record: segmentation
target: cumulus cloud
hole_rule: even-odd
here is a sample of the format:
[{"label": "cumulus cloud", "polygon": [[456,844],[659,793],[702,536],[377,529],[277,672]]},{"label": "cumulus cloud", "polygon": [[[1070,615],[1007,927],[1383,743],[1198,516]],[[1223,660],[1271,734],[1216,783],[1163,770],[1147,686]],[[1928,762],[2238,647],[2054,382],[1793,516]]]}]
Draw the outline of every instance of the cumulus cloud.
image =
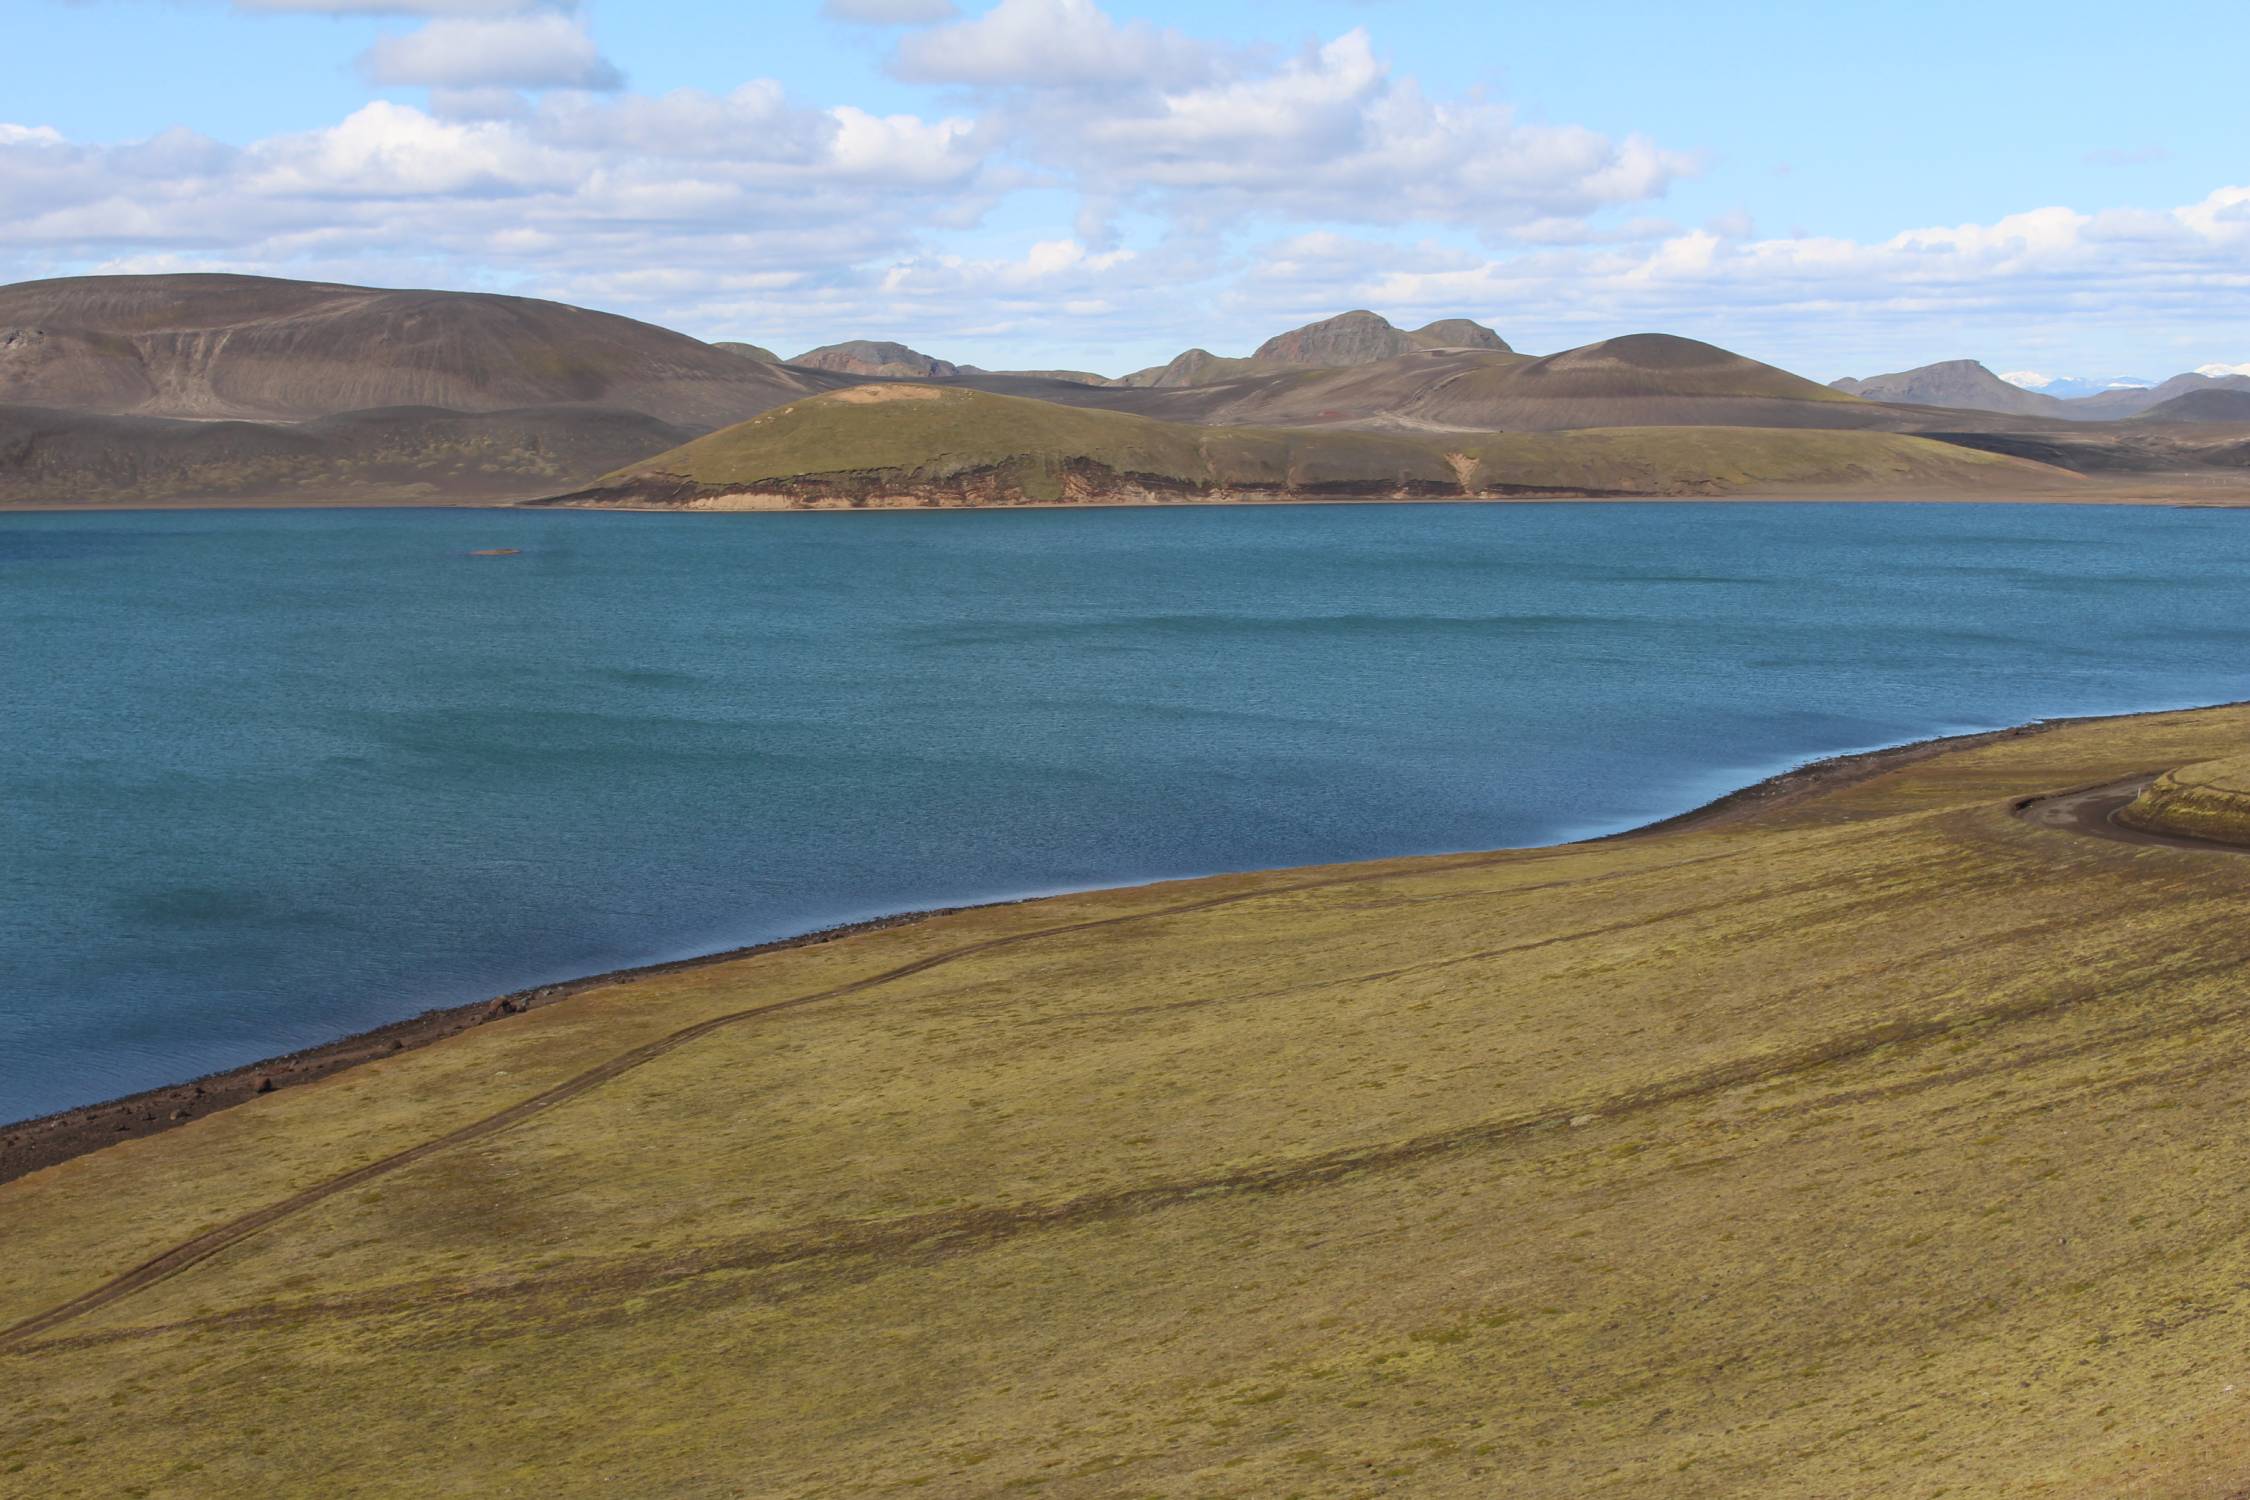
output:
[{"label": "cumulus cloud", "polygon": [[[770,79],[723,90],[625,91],[565,0],[235,0],[236,9],[414,17],[420,28],[378,42],[362,63],[371,80],[429,89],[420,105],[379,98],[320,128],[231,145],[183,128],[129,143],[85,143],[38,122],[0,123],[0,278],[96,268],[228,268],[381,282],[504,286],[799,347],[874,328],[965,358],[953,341],[986,340],[1001,362],[1127,367],[1196,343],[1237,354],[1287,324],[1365,304],[1401,320],[1473,315],[1533,350],[1649,327],[1694,334],[1826,376],[1972,354],[2027,372],[2123,361],[2059,345],[2064,330],[2133,328],[2148,342],[2206,359],[2242,353],[2211,330],[2250,321],[2250,187],[2226,187],[2166,211],[2058,205],[1870,238],[1762,234],[1746,214],[1718,214],[1691,228],[1662,214],[1671,186],[1702,168],[1690,145],[1521,118],[1498,98],[1434,91],[1393,67],[1364,28],[1289,51],[1249,51],[1105,11],[1095,0],[998,0],[960,18],[949,0],[826,0],[836,19],[908,27],[890,42],[890,69],[937,101],[919,111],[804,102]],[[1016,193],[1046,215],[999,236],[984,215]]]},{"label": "cumulus cloud", "polygon": [[2233,376],[2250,376],[2250,362],[2239,364],[2209,363],[2198,366],[2195,373],[2214,378],[2223,378]]},{"label": "cumulus cloud", "polygon": [[2026,345],[2027,331],[2073,320],[2128,322],[2186,340],[2250,309],[2250,191],[2228,187],[2166,212],[2084,211],[2049,206],[1978,223],[1913,228],[1875,241],[1813,236],[1732,241],[1705,231],[1685,232],[1647,247],[1570,248],[1425,267],[1400,262],[1355,288],[1364,298],[1413,310],[1520,308],[1534,321],[1535,341],[1557,346],[1634,328],[1664,328],[1743,340],[1808,368],[1851,360],[1854,346],[1915,363]]},{"label": "cumulus cloud", "polygon": [[467,90],[496,87],[616,90],[622,86],[622,76],[601,54],[578,21],[553,12],[494,18],[475,17],[438,19],[413,32],[379,39],[358,61],[368,81],[385,86],[422,86]]},{"label": "cumulus cloud", "polygon": [[1523,124],[1507,106],[1479,98],[1432,99],[1414,79],[1395,76],[1363,28],[1281,60],[1237,54],[1143,22],[1120,24],[1088,0],[1006,0],[978,18],[908,37],[897,48],[893,69],[905,78],[970,86],[987,100],[998,127],[1028,163],[1066,174],[1088,199],[1208,221],[1292,217],[1370,223],[1444,222],[1492,232],[1545,219],[1578,219],[1601,208],[1659,198],[1675,180],[1699,169],[1695,158],[1636,135],[1618,139],[1582,127]]},{"label": "cumulus cloud", "polygon": [[38,126],[0,129],[0,264],[23,275],[170,260],[189,265],[420,284],[532,286],[544,293],[691,323],[697,311],[749,296],[834,311],[818,291],[862,284],[914,249],[929,223],[991,202],[971,121],[808,108],[768,81],[716,96],[688,90],[660,97],[553,94],[514,120],[458,120],[396,101],[373,100],[334,125],[234,147],[183,131],[122,145],[85,145]]}]

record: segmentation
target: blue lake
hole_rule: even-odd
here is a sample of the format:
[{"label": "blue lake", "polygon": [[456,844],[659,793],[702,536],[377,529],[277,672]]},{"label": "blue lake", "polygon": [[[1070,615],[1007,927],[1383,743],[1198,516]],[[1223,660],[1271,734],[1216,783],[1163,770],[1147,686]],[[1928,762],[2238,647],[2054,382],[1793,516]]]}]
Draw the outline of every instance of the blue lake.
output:
[{"label": "blue lake", "polygon": [[1810,757],[2036,718],[2250,697],[2250,512],[2027,506],[1505,505],[708,516],[441,510],[0,515],[0,1119],[13,1119],[198,1074],[523,985],[766,939],[882,912],[1229,869],[1554,841],[1662,817]]}]

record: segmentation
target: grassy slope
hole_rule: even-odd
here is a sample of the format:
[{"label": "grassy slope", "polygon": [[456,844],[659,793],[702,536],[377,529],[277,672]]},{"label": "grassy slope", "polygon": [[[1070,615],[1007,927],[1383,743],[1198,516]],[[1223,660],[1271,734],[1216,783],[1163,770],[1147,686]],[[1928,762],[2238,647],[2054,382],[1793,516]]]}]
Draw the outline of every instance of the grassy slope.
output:
[{"label": "grassy slope", "polygon": [[2250,756],[2239,756],[2175,769],[2162,776],[2118,815],[2125,823],[2146,829],[2250,846]]},{"label": "grassy slope", "polygon": [[62,504],[282,498],[317,504],[390,500],[453,501],[525,498],[582,482],[628,456],[680,441],[688,432],[637,412],[558,407],[506,412],[460,412],[413,408],[348,413],[301,423],[196,422],[0,406],[0,503]]},{"label": "grassy slope", "polygon": [[835,394],[792,404],[631,466],[612,479],[674,474],[713,489],[842,474],[877,475],[886,483],[929,482],[993,469],[1007,471],[1028,499],[1058,498],[1063,467],[1081,459],[1120,473],[1215,489],[1361,487],[1377,493],[1396,487],[1529,487],[1656,494],[1748,490],[1771,485],[2035,485],[2063,477],[2038,466],[1895,434],[1723,428],[1644,428],[1528,434],[1408,434],[1335,429],[1209,428],[974,391],[917,387],[883,387]]},{"label": "grassy slope", "polygon": [[1734,824],[1605,845],[1225,878],[992,909],[606,990],[0,1186],[0,1325],[47,1307],[206,1225],[475,1117],[672,1028],[994,939],[1107,920],[974,953],[860,993],[711,1033],[522,1126],[333,1197],[189,1271],[0,1357],[0,1474],[25,1494],[1271,1495],[2231,1497],[2250,1473],[2250,1151],[2239,1125],[2250,1076],[2239,975],[2250,950],[2237,857],[2094,841],[2010,817],[2009,798],[2239,752],[2250,712],[2234,710],[2078,727],[1949,756]]}]

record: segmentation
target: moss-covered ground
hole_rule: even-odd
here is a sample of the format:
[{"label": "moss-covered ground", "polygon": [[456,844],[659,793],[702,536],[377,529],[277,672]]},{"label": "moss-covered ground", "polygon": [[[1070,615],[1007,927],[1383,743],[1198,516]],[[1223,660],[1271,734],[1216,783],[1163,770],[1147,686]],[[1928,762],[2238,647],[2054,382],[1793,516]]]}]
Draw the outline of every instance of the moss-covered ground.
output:
[{"label": "moss-covered ground", "polygon": [[1619,495],[1723,494],[1838,489],[1874,494],[2047,492],[2076,478],[2045,466],[1912,436],[1875,432],[1711,426],[1593,429],[1553,433],[1419,432],[1316,427],[1207,427],[962,389],[892,385],[857,388],[793,403],[610,475],[612,483],[664,476],[715,491],[837,481],[878,495],[953,484],[967,476],[994,476],[995,490],[975,492],[983,502],[1106,497],[1102,480],[1074,492],[1064,476],[1077,468],[1115,477],[1114,488],[1145,481],[1219,495],[1242,491],[1320,494],[1479,494],[1524,489]]},{"label": "moss-covered ground", "polygon": [[2235,1497],[2250,1480],[2250,933],[2241,856],[2103,841],[2025,823],[2013,799],[2241,753],[2250,710],[2083,724],[1945,755],[1733,820],[1597,845],[1218,878],[988,909],[608,988],[0,1185],[0,1327],[42,1313],[200,1232],[506,1107],[681,1027],[816,993],[833,997],[720,1025],[519,1123],[314,1200],[172,1276],[0,1348],[0,1492],[13,1496],[788,1496]]}]

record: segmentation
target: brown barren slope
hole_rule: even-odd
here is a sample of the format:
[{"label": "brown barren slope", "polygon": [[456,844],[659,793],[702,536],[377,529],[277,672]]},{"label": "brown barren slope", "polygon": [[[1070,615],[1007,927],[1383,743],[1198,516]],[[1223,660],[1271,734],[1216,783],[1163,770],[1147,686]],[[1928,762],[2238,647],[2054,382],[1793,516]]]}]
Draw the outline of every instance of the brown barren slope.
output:
[{"label": "brown barren slope", "polygon": [[1840,392],[1708,344],[1667,335],[1640,333],[1539,358],[1483,349],[1433,349],[1351,368],[1254,374],[1199,388],[1137,393],[1134,409],[1165,418],[1232,424],[1419,426],[1463,430],[1553,431],[1573,428],[1702,425],[1904,430],[1917,424],[1914,417]]},{"label": "brown barren slope", "polygon": [[[1575,847],[1240,876],[970,911],[834,942],[619,983],[0,1186],[0,1408],[0,1472],[26,1495],[286,1493],[1299,1495],[2233,1497],[2250,1481],[2250,1172],[2241,855],[2113,843],[2017,817],[2022,799],[2241,753],[2250,710],[2073,725],[1914,760],[1662,834]],[[49,1316],[146,1264],[120,1295]]]},{"label": "brown barren slope", "polygon": [[481,293],[377,289],[234,275],[71,277],[0,287],[0,404],[146,416],[296,420],[372,408],[423,407],[486,412],[561,404],[625,409],[691,428],[713,428],[837,382],[749,359],[650,324],[553,302]]}]

